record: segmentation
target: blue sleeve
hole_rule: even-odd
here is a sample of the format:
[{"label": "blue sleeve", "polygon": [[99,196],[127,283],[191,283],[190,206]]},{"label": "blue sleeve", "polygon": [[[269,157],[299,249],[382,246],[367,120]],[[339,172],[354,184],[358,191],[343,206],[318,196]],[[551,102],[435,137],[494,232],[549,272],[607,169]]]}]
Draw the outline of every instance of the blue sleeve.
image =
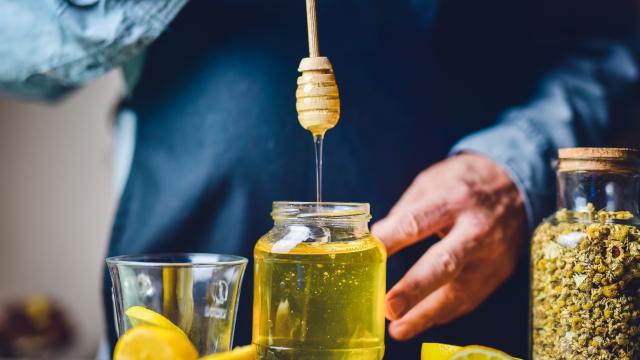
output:
[{"label": "blue sleeve", "polygon": [[505,111],[496,125],[462,139],[452,150],[453,154],[461,152],[473,152],[483,154],[503,165],[509,173],[525,198],[526,208],[530,229],[544,217],[551,214],[555,190],[554,181],[555,177],[551,163],[560,147],[601,146],[607,142],[606,136],[614,127],[614,121],[625,118],[618,113],[625,107],[625,101],[637,92],[638,68],[630,51],[620,43],[602,41],[589,44],[583,47],[572,57],[544,77],[533,100],[521,106]]},{"label": "blue sleeve", "polygon": [[54,99],[75,88],[102,75],[132,58],[158,37],[188,0],[1,0],[0,5],[0,92],[29,98]]}]

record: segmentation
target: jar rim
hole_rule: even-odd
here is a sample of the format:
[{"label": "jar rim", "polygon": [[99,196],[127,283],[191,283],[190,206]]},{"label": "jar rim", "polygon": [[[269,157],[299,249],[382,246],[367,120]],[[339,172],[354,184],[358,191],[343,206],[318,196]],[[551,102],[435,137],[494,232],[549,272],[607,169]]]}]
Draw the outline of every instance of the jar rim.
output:
[{"label": "jar rim", "polygon": [[286,201],[274,201],[271,215],[274,220],[296,219],[301,220],[319,220],[332,221],[349,220],[353,221],[370,219],[370,205],[367,203],[343,202],[308,202]]}]

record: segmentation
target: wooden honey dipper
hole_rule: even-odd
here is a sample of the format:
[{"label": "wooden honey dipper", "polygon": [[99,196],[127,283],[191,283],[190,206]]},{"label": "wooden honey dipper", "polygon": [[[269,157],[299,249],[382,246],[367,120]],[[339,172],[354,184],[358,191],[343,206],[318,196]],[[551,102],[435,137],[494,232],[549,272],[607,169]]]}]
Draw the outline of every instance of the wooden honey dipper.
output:
[{"label": "wooden honey dipper", "polygon": [[309,47],[309,57],[301,59],[298,71],[302,73],[297,79],[296,102],[296,107],[298,114],[298,119],[302,127],[310,131],[315,136],[323,136],[326,131],[334,127],[338,122],[340,115],[340,102],[338,89],[332,65],[328,58],[319,56],[319,49],[317,31],[316,9],[315,0],[306,0]]}]

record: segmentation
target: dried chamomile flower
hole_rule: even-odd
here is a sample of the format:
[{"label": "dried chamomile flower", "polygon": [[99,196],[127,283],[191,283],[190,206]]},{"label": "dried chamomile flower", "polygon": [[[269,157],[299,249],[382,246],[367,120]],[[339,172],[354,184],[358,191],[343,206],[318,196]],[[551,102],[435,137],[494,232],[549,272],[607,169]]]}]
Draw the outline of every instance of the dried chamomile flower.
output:
[{"label": "dried chamomile flower", "polygon": [[597,209],[589,203],[583,211],[559,210],[552,221],[543,224],[536,230],[532,243],[532,294],[533,359],[587,359],[591,360],[628,359],[640,359],[640,229],[632,224],[633,215],[628,212],[611,212]]}]

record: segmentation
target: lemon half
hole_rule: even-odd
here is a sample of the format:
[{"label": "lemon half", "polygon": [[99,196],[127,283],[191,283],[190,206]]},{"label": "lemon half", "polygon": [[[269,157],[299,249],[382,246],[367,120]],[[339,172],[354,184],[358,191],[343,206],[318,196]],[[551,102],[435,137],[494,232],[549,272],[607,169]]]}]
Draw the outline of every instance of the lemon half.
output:
[{"label": "lemon half", "polygon": [[142,325],[156,326],[158,327],[177,332],[187,337],[183,330],[178,327],[171,321],[164,316],[154,311],[142,306],[133,306],[124,311],[134,327]]},{"label": "lemon half", "polygon": [[121,336],[116,345],[113,360],[194,360],[198,359],[198,352],[194,346],[183,333],[156,326],[146,325],[139,325],[131,329]]},{"label": "lemon half", "polygon": [[467,346],[460,349],[452,355],[449,359],[452,360],[514,360],[514,358],[507,354],[501,351],[487,347],[476,345]]},{"label": "lemon half", "polygon": [[421,351],[421,360],[449,360],[452,355],[463,347],[458,346],[438,343],[423,343]]}]

